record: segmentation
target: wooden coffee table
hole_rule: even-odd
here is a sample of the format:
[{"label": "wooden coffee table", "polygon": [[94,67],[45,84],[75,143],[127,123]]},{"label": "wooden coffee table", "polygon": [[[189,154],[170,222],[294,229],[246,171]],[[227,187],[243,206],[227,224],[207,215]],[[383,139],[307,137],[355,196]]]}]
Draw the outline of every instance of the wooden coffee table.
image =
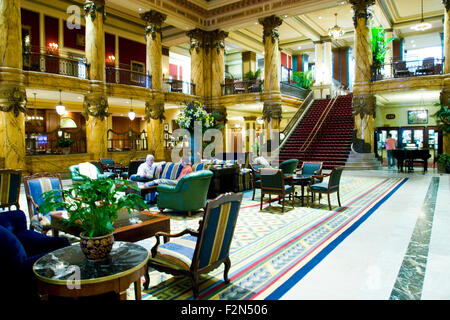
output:
[{"label": "wooden coffee table", "polygon": [[[120,217],[114,222],[114,237],[116,241],[121,241],[134,242],[146,239],[155,235],[155,233],[160,231],[170,233],[170,218],[163,215],[143,211],[134,215],[142,222],[136,223],[131,223],[128,215]],[[53,232],[53,236],[58,236],[59,230],[72,235],[79,236],[82,230],[77,227],[64,228],[61,223],[64,219],[61,212],[56,213],[51,213],[51,227]],[[164,241],[169,241],[165,236]]]}]

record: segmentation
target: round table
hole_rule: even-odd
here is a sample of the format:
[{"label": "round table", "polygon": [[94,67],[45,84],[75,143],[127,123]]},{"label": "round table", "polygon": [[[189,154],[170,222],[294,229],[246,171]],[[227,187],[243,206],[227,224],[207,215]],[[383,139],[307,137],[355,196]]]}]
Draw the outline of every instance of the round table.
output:
[{"label": "round table", "polygon": [[143,247],[134,243],[118,241],[115,241],[109,259],[102,262],[94,262],[87,260],[85,256],[82,252],[79,244],[75,244],[49,253],[37,260],[33,266],[33,271],[38,281],[38,292],[42,300],[48,298],[48,295],[74,298],[98,295],[110,292],[115,292],[121,300],[126,300],[126,292],[132,282],[134,282],[136,300],[141,300],[141,278],[147,270],[147,261],[149,257],[148,251]]},{"label": "round table", "polygon": [[300,185],[301,187],[301,195],[300,197],[296,195],[294,195],[300,198],[301,198],[302,204],[303,207],[304,205],[304,197],[305,199],[304,192],[304,187],[308,185],[311,181],[311,176],[309,175],[305,175],[293,174],[288,177],[293,180],[293,184],[296,185]]}]

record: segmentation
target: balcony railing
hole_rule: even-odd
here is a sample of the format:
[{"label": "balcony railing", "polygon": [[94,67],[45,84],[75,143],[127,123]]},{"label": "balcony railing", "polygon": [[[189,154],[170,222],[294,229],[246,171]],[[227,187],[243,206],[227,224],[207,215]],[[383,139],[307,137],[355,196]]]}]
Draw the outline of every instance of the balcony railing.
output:
[{"label": "balcony railing", "polygon": [[163,91],[166,92],[175,92],[193,95],[197,94],[196,93],[196,87],[194,83],[186,82],[181,80],[169,79],[163,79]]},{"label": "balcony railing", "polygon": [[134,71],[127,69],[112,67],[106,66],[106,83],[113,83],[129,85],[138,86],[146,88],[151,88],[151,75],[141,72]]},{"label": "balcony railing", "polygon": [[235,94],[244,93],[263,92],[263,80],[258,79],[256,80],[243,80],[225,79],[225,83],[221,85],[222,87],[222,95],[230,95]]},{"label": "balcony railing", "polygon": [[147,134],[145,130],[137,132],[130,128],[124,132],[116,132],[111,129],[107,130],[107,135],[108,151],[113,152],[132,151],[130,150],[137,151],[148,150],[147,141]]},{"label": "balcony railing", "polygon": [[427,75],[434,75],[443,73],[443,63],[444,59],[439,59],[431,57],[421,60],[399,61],[394,61],[390,63],[385,64],[381,66],[380,70],[373,70],[372,75],[372,81],[376,81],[381,80],[397,78],[413,77]]},{"label": "balcony railing", "polygon": [[86,134],[84,130],[80,129],[76,130],[57,127],[56,129],[50,132],[41,132],[32,129],[26,133],[26,151],[27,155],[59,154],[62,154],[62,149],[57,146],[59,138],[69,138],[74,142],[70,147],[70,153],[86,153]]},{"label": "balcony railing", "polygon": [[59,56],[57,53],[56,55],[38,52],[23,52],[23,69],[28,71],[32,71],[56,74],[84,79],[88,79],[88,68],[86,63],[84,60]]}]

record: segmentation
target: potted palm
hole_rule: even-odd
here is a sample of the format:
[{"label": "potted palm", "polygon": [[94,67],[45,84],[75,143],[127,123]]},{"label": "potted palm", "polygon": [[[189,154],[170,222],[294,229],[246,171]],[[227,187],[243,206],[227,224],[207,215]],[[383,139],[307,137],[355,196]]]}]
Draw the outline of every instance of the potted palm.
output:
[{"label": "potted palm", "polygon": [[101,261],[107,259],[112,248],[114,240],[113,234],[115,221],[118,217],[118,212],[122,209],[126,209],[130,214],[137,210],[148,207],[140,195],[140,193],[124,193],[128,189],[134,189],[138,191],[137,187],[132,185],[127,180],[119,180],[107,179],[103,180],[91,179],[85,176],[81,176],[83,180],[67,189],[47,191],[43,196],[43,201],[39,208],[45,213],[56,209],[60,210],[63,209],[67,211],[69,217],[62,222],[64,228],[76,227],[81,229],[80,239],[80,245],[83,252],[89,260],[96,261]]},{"label": "potted palm", "polygon": [[68,138],[59,138],[56,146],[61,148],[64,155],[66,155],[70,153],[70,148],[74,143],[74,141],[72,139]]},{"label": "potted palm", "polygon": [[381,80],[382,78],[381,70],[385,63],[385,57],[390,48],[387,46],[390,42],[396,39],[395,37],[391,37],[385,40],[385,30],[381,27],[373,27],[371,30],[372,54],[372,67],[374,80]]},{"label": "potted palm", "polygon": [[442,166],[446,173],[450,173],[450,154],[446,153],[442,153],[441,155],[440,153],[438,160],[438,164]]}]

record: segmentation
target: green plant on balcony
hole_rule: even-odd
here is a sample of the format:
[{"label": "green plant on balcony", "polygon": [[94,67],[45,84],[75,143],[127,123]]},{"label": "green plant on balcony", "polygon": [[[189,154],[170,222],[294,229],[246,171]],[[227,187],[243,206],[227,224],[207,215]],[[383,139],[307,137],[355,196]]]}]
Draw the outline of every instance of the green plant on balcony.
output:
[{"label": "green plant on balcony", "polygon": [[314,81],[312,77],[312,70],[309,70],[305,72],[295,72],[293,73],[293,77],[294,85],[304,89],[310,90],[312,85]]},{"label": "green plant on balcony", "polygon": [[395,37],[391,37],[385,40],[385,30],[380,26],[378,27],[373,27],[371,30],[372,39],[371,37],[372,51],[372,68],[374,75],[376,79],[380,78],[381,74],[381,70],[385,62],[386,53],[391,49],[387,46],[390,42],[396,39]]},{"label": "green plant on balcony", "polygon": [[244,79],[247,80],[256,80],[260,77],[261,73],[261,69],[257,69],[255,72],[249,71],[248,72],[244,74]]}]

